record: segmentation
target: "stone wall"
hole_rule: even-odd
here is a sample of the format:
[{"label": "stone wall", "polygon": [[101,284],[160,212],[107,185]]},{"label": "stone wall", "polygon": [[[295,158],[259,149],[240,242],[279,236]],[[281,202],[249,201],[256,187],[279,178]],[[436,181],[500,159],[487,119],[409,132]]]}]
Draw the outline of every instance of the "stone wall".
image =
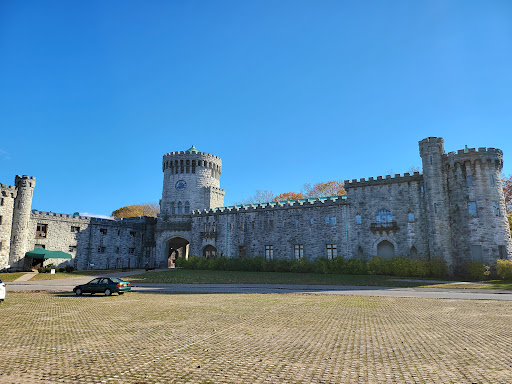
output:
[{"label": "stone wall", "polygon": [[14,201],[17,194],[16,187],[0,184],[0,269],[4,268],[9,264],[9,260],[11,236],[12,222],[14,205]]}]

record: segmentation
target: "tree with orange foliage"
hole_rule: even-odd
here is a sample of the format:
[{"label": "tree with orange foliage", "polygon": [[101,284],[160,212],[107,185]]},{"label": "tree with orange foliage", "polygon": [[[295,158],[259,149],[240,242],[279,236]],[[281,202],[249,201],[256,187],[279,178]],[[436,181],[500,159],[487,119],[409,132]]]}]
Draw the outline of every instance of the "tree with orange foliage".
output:
[{"label": "tree with orange foliage", "polygon": [[509,175],[507,178],[505,175],[502,175],[502,179],[501,177],[506,207],[508,212],[512,214],[512,176]]},{"label": "tree with orange foliage", "polygon": [[334,180],[326,182],[320,182],[313,185],[309,184],[304,184],[304,196],[307,198],[319,197],[336,196],[345,195],[346,193],[344,188],[344,184],[342,180]]},{"label": "tree with orange foliage", "polygon": [[302,199],[303,197],[303,193],[301,192],[295,193],[297,192],[285,192],[287,193],[282,193],[274,197],[273,201],[279,202],[277,201],[293,200]]},{"label": "tree with orange foliage", "polygon": [[133,205],[122,207],[112,212],[112,216],[115,218],[124,218],[142,216],[156,217],[159,212],[159,207],[157,203],[153,202],[150,203]]}]

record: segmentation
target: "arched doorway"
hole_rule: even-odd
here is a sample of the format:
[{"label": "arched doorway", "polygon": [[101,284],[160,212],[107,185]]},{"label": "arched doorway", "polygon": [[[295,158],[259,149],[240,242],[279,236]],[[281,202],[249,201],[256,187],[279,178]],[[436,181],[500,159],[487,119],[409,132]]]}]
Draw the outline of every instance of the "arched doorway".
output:
[{"label": "arched doorway", "polygon": [[207,258],[208,259],[216,258],[217,256],[217,250],[214,246],[210,245],[208,245],[203,248],[203,257]]},{"label": "arched doorway", "polygon": [[377,256],[384,257],[382,258],[390,259],[395,256],[394,249],[394,245],[390,242],[386,240],[383,240],[378,244],[377,249]]},{"label": "arched doorway", "polygon": [[189,244],[188,240],[181,237],[174,237],[168,241],[168,268],[174,268],[176,259],[181,258],[189,259],[188,258]]},{"label": "arched doorway", "polygon": [[416,259],[418,258],[417,251],[416,247],[414,246],[412,246],[410,250],[410,258],[412,259]]}]

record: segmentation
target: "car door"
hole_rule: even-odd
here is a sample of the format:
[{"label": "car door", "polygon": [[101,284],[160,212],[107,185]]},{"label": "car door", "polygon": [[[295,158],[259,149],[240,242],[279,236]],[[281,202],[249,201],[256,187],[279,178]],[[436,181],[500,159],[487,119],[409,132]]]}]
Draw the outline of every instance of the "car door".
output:
[{"label": "car door", "polygon": [[82,290],[83,290],[84,293],[96,293],[96,290],[100,279],[99,278],[95,278],[85,285],[84,285]]},{"label": "car door", "polygon": [[107,287],[108,289],[109,279],[107,278],[103,278],[99,281],[96,292],[101,293],[103,293],[104,292]]}]

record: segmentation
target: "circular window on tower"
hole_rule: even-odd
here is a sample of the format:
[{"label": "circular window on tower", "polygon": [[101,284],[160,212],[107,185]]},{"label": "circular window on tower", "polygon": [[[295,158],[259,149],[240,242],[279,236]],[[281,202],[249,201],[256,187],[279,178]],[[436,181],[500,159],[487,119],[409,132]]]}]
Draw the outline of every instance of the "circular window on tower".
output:
[{"label": "circular window on tower", "polygon": [[187,184],[184,180],[180,180],[176,182],[175,186],[176,190],[181,191],[185,190],[187,186]]}]

